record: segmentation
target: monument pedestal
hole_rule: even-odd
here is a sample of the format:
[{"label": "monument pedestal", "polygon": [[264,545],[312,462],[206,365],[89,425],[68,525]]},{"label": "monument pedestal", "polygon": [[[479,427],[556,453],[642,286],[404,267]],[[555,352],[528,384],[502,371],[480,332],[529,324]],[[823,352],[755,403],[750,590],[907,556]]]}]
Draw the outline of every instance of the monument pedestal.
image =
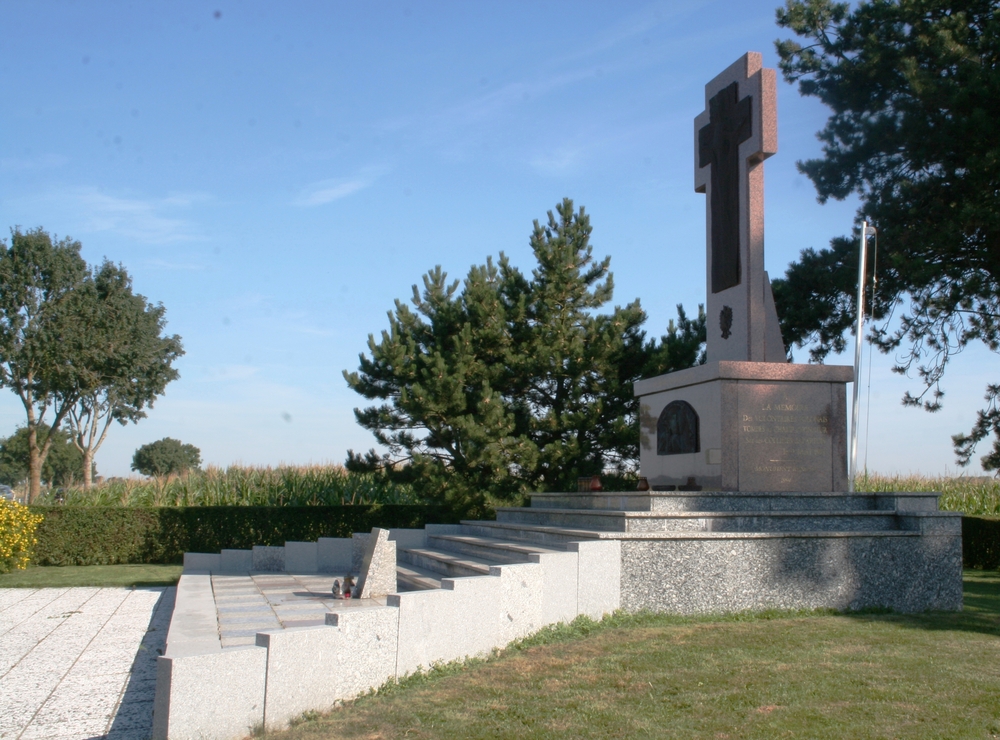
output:
[{"label": "monument pedestal", "polygon": [[783,363],[720,361],[636,382],[635,393],[640,398],[640,472],[656,490],[697,489],[728,491],[813,492],[839,492],[848,490],[847,465],[846,383],[854,379],[851,367]]}]

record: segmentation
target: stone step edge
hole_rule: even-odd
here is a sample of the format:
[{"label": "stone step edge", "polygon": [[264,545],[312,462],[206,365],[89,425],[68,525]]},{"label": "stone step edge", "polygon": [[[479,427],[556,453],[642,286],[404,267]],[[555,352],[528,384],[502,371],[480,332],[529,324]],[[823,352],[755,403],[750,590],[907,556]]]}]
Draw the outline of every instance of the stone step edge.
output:
[{"label": "stone step edge", "polygon": [[915,530],[790,531],[786,532],[692,532],[679,530],[656,532],[629,532],[598,530],[577,530],[554,526],[532,525],[513,522],[481,522],[462,520],[462,525],[507,529],[517,531],[536,532],[542,534],[553,534],[584,539],[651,540],[717,540],[811,538],[884,537],[920,537],[922,532]]},{"label": "stone step edge", "polygon": [[[482,575],[489,575],[489,568],[494,565],[498,565],[502,563],[494,563],[475,557],[434,548],[424,547],[422,548],[399,548],[398,553],[411,553],[418,556],[475,570]],[[444,578],[457,577],[443,574]]]},{"label": "stone step edge", "polygon": [[397,579],[401,580],[412,585],[417,585],[427,590],[437,589],[441,588],[441,575],[408,563],[403,563],[397,562]]},{"label": "stone step edge", "polygon": [[430,534],[428,540],[451,542],[470,545],[479,547],[513,551],[523,555],[566,552],[562,549],[525,541],[509,540],[487,537],[482,535],[454,534]]},{"label": "stone step edge", "polygon": [[856,516],[937,515],[950,512],[900,512],[896,510],[749,510],[723,511],[651,511],[549,508],[529,507],[497,507],[496,512],[552,514],[566,514],[586,516],[640,518],[664,518],[755,517],[765,516],[786,517],[820,516],[824,517],[843,516]]}]

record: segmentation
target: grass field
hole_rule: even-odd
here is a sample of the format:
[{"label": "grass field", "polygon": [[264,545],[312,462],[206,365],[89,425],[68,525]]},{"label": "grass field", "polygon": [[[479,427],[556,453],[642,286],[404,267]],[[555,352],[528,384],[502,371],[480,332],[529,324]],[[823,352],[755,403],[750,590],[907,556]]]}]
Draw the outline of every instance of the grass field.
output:
[{"label": "grass field", "polygon": [[331,738],[894,738],[1000,738],[1000,572],[965,571],[965,612],[912,615],[876,614],[772,614],[708,618],[683,618],[645,615],[612,617],[597,625],[583,621],[544,632],[490,660],[446,666],[359,699],[324,717],[310,716],[289,731],[267,736],[284,740]]},{"label": "grass field", "polygon": [[31,566],[26,569],[0,575],[0,588],[80,587],[85,586],[99,587],[164,586],[174,585],[180,577],[183,566],[179,565],[127,565],[66,566],[62,567],[49,566],[43,567]]},{"label": "grass field", "polygon": [[888,491],[932,491],[942,493],[938,503],[941,510],[961,512],[971,516],[1000,517],[1000,480],[988,477],[957,477],[887,476],[876,474],[867,474],[857,479],[856,486],[857,491],[877,492]]}]

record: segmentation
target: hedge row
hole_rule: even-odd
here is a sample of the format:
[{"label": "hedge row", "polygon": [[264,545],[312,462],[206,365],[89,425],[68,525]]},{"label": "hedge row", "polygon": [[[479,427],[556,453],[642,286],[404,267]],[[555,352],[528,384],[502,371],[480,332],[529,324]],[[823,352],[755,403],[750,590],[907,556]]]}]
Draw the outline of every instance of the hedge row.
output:
[{"label": "hedge row", "polygon": [[32,511],[45,516],[36,533],[37,541],[32,562],[39,565],[87,565],[133,563],[181,563],[185,552],[217,553],[223,549],[249,549],[256,545],[282,545],[287,541],[314,541],[321,537],[350,537],[353,532],[369,532],[372,527],[399,528],[420,528],[429,523],[456,523],[460,517],[445,507],[425,505],[374,504],[366,505],[280,507],[158,507],[144,508],[73,506],[32,506]]},{"label": "hedge row", "polygon": [[963,562],[966,567],[988,569],[1000,569],[1000,519],[991,519],[976,517],[964,516],[962,520],[963,548]]},{"label": "hedge row", "polygon": [[[353,532],[369,532],[372,527],[401,528],[420,528],[429,523],[456,523],[461,517],[446,507],[425,505],[375,504],[363,505],[285,507],[167,507],[145,508],[74,506],[33,506],[31,511],[45,516],[36,533],[38,541],[32,560],[37,565],[84,565],[130,563],[182,563],[184,551],[216,553],[224,549],[249,549],[256,545],[282,545],[287,541],[314,541],[321,537],[350,537]],[[962,521],[964,566],[991,569],[1000,568],[1000,520],[965,516]]]}]

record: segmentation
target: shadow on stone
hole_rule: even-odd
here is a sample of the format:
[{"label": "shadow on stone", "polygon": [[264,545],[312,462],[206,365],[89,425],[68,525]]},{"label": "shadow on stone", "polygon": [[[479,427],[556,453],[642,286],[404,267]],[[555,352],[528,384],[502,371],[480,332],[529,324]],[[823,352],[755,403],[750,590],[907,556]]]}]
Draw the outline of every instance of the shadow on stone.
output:
[{"label": "shadow on stone", "polygon": [[163,653],[175,599],[176,587],[166,588],[148,588],[161,593],[152,612],[146,631],[134,658],[128,682],[116,711],[115,717],[105,739],[110,740],[144,740],[152,737],[153,706],[156,682],[157,657]]}]

